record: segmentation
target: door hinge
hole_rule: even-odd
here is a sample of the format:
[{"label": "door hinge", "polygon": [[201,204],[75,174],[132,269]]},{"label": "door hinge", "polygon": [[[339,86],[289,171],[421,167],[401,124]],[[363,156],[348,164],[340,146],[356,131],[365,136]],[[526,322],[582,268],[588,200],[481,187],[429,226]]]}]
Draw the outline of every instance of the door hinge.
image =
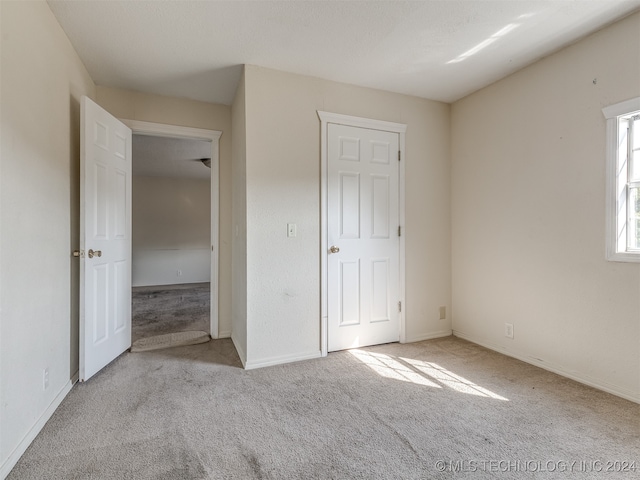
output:
[{"label": "door hinge", "polygon": [[398,311],[401,312],[402,312],[402,304],[400,300],[398,303]]},{"label": "door hinge", "polygon": [[399,149],[398,154],[398,161],[401,161],[401,152]]},{"label": "door hinge", "polygon": [[401,226],[398,226],[398,235],[400,238],[401,234]]}]

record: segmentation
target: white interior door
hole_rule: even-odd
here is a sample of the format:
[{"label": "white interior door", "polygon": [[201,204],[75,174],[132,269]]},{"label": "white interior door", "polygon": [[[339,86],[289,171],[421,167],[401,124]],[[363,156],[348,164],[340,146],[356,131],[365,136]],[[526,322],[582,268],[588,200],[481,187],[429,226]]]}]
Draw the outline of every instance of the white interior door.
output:
[{"label": "white interior door", "polygon": [[132,130],[85,96],[81,99],[80,236],[80,345],[79,380],[85,381],[131,346],[131,146]]},{"label": "white interior door", "polygon": [[329,124],[327,134],[327,198],[328,218],[327,231],[329,248],[327,266],[328,288],[328,351],[399,341],[400,332],[399,293],[400,272],[399,267],[399,168],[398,164],[399,134],[391,132],[341,125]]}]

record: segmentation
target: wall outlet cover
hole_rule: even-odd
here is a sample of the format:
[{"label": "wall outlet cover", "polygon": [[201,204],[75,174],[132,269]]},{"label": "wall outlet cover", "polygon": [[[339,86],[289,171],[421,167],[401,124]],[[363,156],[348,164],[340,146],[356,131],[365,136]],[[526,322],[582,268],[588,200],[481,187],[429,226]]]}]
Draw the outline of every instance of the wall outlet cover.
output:
[{"label": "wall outlet cover", "polygon": [[509,323],[505,323],[505,337],[513,339],[514,337],[514,329],[513,324]]}]

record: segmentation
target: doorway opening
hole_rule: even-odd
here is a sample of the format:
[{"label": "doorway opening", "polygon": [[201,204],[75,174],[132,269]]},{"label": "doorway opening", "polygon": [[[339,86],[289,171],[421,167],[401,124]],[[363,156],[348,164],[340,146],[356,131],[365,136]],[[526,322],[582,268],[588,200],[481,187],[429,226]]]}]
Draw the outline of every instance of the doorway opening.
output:
[{"label": "doorway opening", "polygon": [[219,174],[218,145],[221,132],[126,120],[121,120],[133,130],[132,149],[132,342],[149,340],[153,341],[163,335],[179,336],[186,332],[204,332],[209,337],[218,338],[218,262]]},{"label": "doorway opening", "polygon": [[132,342],[145,338],[188,331],[210,332],[211,218],[211,172],[210,163],[211,141],[183,138],[164,137],[134,134],[132,141]]}]

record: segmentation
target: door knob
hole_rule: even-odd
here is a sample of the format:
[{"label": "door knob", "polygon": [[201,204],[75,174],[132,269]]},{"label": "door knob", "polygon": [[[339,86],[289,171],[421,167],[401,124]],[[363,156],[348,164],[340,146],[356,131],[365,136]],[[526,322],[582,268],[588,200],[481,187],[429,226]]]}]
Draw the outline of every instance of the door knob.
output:
[{"label": "door knob", "polygon": [[91,258],[95,257],[93,256],[100,257],[102,256],[102,254],[101,250],[98,250],[94,251],[93,249],[89,249],[88,253],[88,257]]},{"label": "door knob", "polygon": [[338,247],[334,245],[329,248],[329,252],[332,253],[338,253],[340,251],[339,247]]}]

